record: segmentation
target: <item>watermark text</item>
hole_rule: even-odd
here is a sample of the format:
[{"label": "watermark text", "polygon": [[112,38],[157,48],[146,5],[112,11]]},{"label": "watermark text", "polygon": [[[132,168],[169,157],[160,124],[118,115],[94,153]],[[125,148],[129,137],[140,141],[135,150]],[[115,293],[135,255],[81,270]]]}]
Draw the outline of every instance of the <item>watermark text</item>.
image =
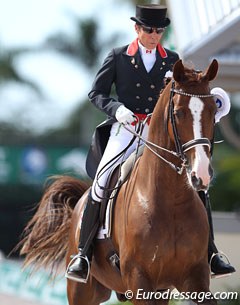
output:
[{"label": "watermark text", "polygon": [[134,298],[138,300],[161,300],[159,299],[166,300],[172,300],[170,299],[179,300],[190,300],[195,301],[199,303],[203,302],[205,300],[237,300],[239,296],[239,292],[217,292],[213,293],[209,292],[178,292],[176,289],[172,290],[168,289],[163,291],[159,291],[151,292],[142,290],[140,287],[134,295],[134,292],[128,289],[125,293],[125,297],[129,300],[133,299]]}]

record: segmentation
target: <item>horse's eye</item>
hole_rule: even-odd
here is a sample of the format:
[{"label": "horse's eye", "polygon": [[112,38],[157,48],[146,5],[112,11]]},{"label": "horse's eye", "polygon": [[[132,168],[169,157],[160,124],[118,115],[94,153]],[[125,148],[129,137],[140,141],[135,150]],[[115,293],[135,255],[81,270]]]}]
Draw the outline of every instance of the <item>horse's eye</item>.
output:
[{"label": "horse's eye", "polygon": [[174,111],[174,115],[179,119],[185,118],[184,117],[184,111],[181,109],[175,109]]}]

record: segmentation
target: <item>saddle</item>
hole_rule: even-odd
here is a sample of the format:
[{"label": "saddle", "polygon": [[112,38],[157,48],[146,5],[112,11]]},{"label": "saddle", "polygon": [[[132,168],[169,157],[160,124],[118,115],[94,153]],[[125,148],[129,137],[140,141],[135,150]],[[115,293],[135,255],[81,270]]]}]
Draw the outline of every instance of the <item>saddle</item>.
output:
[{"label": "saddle", "polygon": [[133,152],[122,164],[116,166],[112,171],[109,177],[108,182],[106,186],[107,191],[104,197],[108,199],[104,199],[101,203],[100,220],[101,225],[96,238],[99,239],[103,239],[110,238],[111,236],[112,221],[112,217],[117,196],[118,193],[122,184],[126,182],[136,162],[143,153],[144,145],[141,145],[138,150]]}]

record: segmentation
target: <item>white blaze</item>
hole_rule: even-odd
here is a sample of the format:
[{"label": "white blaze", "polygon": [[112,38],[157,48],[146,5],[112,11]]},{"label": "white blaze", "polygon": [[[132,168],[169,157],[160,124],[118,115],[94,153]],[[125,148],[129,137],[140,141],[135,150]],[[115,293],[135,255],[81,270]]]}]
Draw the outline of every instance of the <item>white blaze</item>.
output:
[{"label": "white blaze", "polygon": [[[202,179],[203,185],[207,185],[210,183],[209,166],[209,158],[208,158],[203,146],[199,145],[194,148],[195,152],[195,158],[194,163],[192,167],[192,172],[195,172],[196,177]],[[189,108],[193,117],[193,129],[194,139],[202,138],[202,128],[201,121],[202,113],[204,108],[204,104],[201,100],[200,98],[195,97],[191,97],[189,104]]]}]

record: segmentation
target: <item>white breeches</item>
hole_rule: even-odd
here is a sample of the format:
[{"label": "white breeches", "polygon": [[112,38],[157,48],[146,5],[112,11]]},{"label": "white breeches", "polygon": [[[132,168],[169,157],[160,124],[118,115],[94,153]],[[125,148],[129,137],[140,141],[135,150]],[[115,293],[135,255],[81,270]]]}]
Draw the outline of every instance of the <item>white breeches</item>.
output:
[{"label": "white breeches", "polygon": [[[135,139],[134,143],[132,144],[120,159],[115,160],[107,165],[101,172],[101,169],[117,155],[126,148],[132,139],[133,135],[117,122],[112,125],[109,139],[105,150],[102,158],[99,164],[95,178],[93,182],[92,189],[91,193],[93,200],[100,201],[103,196],[104,191],[98,186],[105,187],[109,174],[111,171],[111,165],[115,164],[119,164],[123,161],[125,161],[128,157],[136,148],[137,143],[138,139]],[[142,137],[145,139],[147,138],[148,130],[148,125],[146,124],[143,131]],[[136,129],[131,124],[126,126],[134,131]]]}]

